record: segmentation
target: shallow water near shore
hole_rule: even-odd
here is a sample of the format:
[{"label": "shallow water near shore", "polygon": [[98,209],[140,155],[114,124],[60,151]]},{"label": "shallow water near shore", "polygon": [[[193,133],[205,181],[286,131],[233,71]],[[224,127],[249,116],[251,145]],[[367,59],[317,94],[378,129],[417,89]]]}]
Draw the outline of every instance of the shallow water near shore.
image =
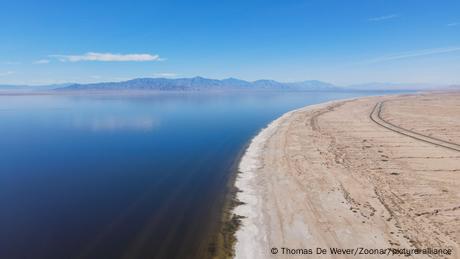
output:
[{"label": "shallow water near shore", "polygon": [[232,166],[240,151],[260,129],[285,112],[308,105],[331,100],[370,95],[379,95],[385,92],[296,92],[292,93],[170,94],[148,95],[18,95],[0,96],[0,222],[0,258],[205,258],[213,253],[212,235],[216,231]]}]

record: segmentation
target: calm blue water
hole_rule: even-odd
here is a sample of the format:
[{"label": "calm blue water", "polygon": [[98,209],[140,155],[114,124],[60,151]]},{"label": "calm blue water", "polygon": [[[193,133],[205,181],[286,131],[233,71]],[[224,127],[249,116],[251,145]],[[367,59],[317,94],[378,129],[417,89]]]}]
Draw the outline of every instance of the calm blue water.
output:
[{"label": "calm blue water", "polygon": [[201,258],[208,245],[206,237],[213,231],[232,166],[243,147],[261,128],[284,112],[306,105],[333,99],[348,98],[366,93],[288,93],[155,95],[143,96],[0,96],[0,258],[47,258]]}]

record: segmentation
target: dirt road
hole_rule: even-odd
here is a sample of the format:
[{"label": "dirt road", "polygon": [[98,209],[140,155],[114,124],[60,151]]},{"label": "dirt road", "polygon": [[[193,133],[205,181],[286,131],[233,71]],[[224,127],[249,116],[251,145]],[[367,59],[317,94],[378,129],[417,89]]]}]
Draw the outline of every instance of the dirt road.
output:
[{"label": "dirt road", "polygon": [[[438,258],[458,258],[460,239],[460,153],[457,149],[460,142],[460,94],[428,94],[412,96],[382,97],[372,97],[305,108],[290,113],[279,119],[265,138],[258,140],[263,147],[257,155],[260,165],[252,170],[253,176],[242,189],[251,189],[251,199],[258,201],[244,205],[256,208],[243,221],[242,229],[236,234],[242,238],[254,235],[251,242],[236,242],[236,258],[270,258],[292,258],[292,253],[299,254],[312,252],[311,258],[388,258],[388,255],[364,255],[354,254],[361,248],[367,248],[368,252],[377,253],[384,250],[388,253],[405,251],[396,249],[453,249],[453,255],[431,256]],[[332,255],[331,248],[352,249],[350,255]],[[317,257],[317,248],[327,249],[327,253]],[[414,255],[415,258],[430,258],[426,255]],[[273,248],[278,252],[273,256]],[[252,249],[256,252],[248,253]]]}]

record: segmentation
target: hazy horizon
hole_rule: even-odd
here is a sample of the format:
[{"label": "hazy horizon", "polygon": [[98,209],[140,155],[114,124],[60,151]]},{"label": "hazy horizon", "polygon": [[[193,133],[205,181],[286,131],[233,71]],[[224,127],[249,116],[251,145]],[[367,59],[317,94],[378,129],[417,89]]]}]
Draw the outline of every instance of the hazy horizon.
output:
[{"label": "hazy horizon", "polygon": [[248,80],[240,78],[235,77],[215,78],[210,78],[201,76],[197,76],[185,77],[140,77],[123,79],[111,81],[101,80],[96,81],[80,82],[74,82],[66,81],[58,82],[47,84],[9,84],[0,82],[0,86],[28,86],[32,87],[49,86],[55,85],[57,86],[61,85],[84,84],[114,83],[120,83],[133,80],[140,79],[185,79],[198,78],[196,77],[212,80],[218,80],[235,79],[250,82],[250,83],[261,80],[271,80],[282,83],[297,83],[302,82],[317,81],[325,83],[329,83],[335,86],[344,87],[377,84],[382,85],[386,84],[391,85],[424,85],[437,86],[435,85],[444,86],[453,86],[458,85],[454,83],[452,84],[433,83],[417,82],[388,82],[366,81],[349,84],[342,84],[342,85],[323,80],[312,79],[308,79],[292,81],[281,81],[273,79],[267,78],[263,78],[252,80]]}]

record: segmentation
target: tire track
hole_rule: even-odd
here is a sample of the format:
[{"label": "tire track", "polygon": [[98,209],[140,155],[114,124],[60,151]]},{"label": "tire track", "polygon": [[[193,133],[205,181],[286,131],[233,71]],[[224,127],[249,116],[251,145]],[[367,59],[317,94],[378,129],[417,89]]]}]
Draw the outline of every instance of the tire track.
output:
[{"label": "tire track", "polygon": [[383,119],[381,116],[382,107],[386,101],[381,101],[376,104],[373,109],[369,116],[370,119],[377,124],[387,129],[397,133],[417,140],[437,146],[441,147],[460,152],[460,145],[456,143],[429,136],[410,130],[401,127],[393,124]]}]

